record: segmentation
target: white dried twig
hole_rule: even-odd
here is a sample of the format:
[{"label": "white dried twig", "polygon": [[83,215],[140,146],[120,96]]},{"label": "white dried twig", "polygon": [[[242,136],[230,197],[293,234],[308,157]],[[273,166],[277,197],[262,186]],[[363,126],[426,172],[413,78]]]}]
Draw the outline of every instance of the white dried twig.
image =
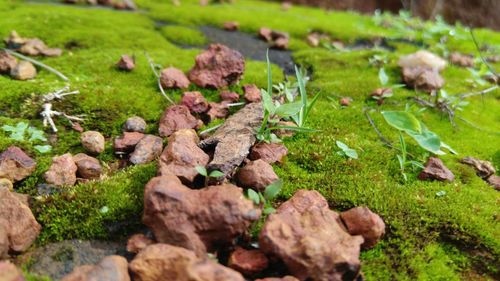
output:
[{"label": "white dried twig", "polygon": [[80,116],[75,116],[67,115],[66,113],[52,110],[52,104],[50,103],[45,103],[43,106],[43,110],[40,114],[43,118],[43,124],[45,128],[49,124],[54,132],[58,132],[58,130],[53,119],[53,117],[61,116],[65,118],[73,125],[73,121],[84,121],[84,119]]},{"label": "white dried twig", "polygon": [[47,94],[43,96],[43,100],[44,102],[48,102],[53,100],[58,99],[60,100],[64,98],[64,96],[73,95],[79,94],[80,92],[78,90],[69,92],[66,92],[69,90],[69,86],[65,86],[65,87],[54,92],[50,93]]},{"label": "white dried twig", "polygon": [[145,55],[148,60],[148,61],[153,72],[157,79],[157,83],[162,95],[172,104],[176,104],[175,103],[165,92],[161,84],[160,78],[160,74],[157,72],[157,68],[161,68],[162,67],[158,65],[154,63],[154,62],[148,54],[147,52],[144,52]]}]

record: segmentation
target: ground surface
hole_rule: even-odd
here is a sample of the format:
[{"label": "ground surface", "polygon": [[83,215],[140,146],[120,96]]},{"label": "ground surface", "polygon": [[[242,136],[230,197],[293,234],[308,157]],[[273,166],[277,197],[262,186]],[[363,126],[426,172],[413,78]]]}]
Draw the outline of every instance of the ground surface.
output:
[{"label": "ground surface", "polygon": [[[322,92],[321,97],[312,112],[309,125],[321,131],[310,134],[300,134],[284,142],[290,151],[287,162],[274,168],[286,184],[280,199],[284,200],[300,188],[318,190],[328,199],[333,209],[342,210],[364,204],[383,217],[387,225],[387,235],[375,248],[362,254],[363,268],[367,280],[492,280],[498,278],[500,250],[499,194],[457,160],[468,155],[491,161],[500,169],[500,103],[498,90],[483,97],[473,97],[460,115],[484,129],[477,129],[459,120],[457,129],[439,112],[427,110],[419,118],[460,154],[441,157],[457,178],[453,183],[423,182],[416,179],[417,172],[410,174],[408,183],[402,180],[396,157],[397,152],[383,145],[363,113],[363,108],[376,105],[365,98],[379,85],[378,68],[370,66],[368,60],[375,54],[385,54],[389,58],[385,68],[392,84],[400,82],[397,60],[400,55],[418,50],[423,45],[442,55],[433,33],[381,27],[373,18],[347,13],[327,13],[318,9],[294,7],[288,11],[281,11],[279,5],[255,1],[240,1],[232,5],[199,6],[197,1],[183,1],[180,7],[172,6],[169,1],[139,0],[139,12],[122,12],[105,9],[16,1],[1,1],[0,6],[0,36],[6,37],[12,29],[27,37],[39,37],[50,46],[64,48],[63,57],[40,59],[69,76],[72,88],[79,89],[83,94],[64,101],[59,107],[72,114],[87,114],[84,129],[99,130],[109,139],[120,134],[123,121],[132,114],[144,117],[149,124],[148,132],[157,132],[157,120],[167,104],[158,92],[151,71],[143,54],[145,50],[158,63],[188,71],[200,49],[178,46],[204,46],[208,41],[196,26],[220,26],[227,20],[239,21],[242,31],[254,34],[262,26],[290,32],[294,61],[312,71],[312,81],[307,85],[310,93]],[[116,160],[109,141],[107,151],[98,158],[109,163],[109,172],[104,180],[80,185],[52,197],[35,201],[34,213],[44,228],[36,246],[67,239],[104,239],[127,236],[140,226],[143,186],[156,172],[155,164],[132,167],[116,173]],[[15,81],[0,75],[0,124],[14,124],[24,120],[37,127],[42,128],[36,96],[61,88],[65,84],[43,69],[35,80],[27,82]],[[40,154],[34,150],[32,144],[15,142],[0,130],[0,151],[15,143],[36,157],[38,165],[37,172],[19,185],[19,191],[36,196],[38,184],[52,157],[67,152],[77,153],[82,151],[77,132],[63,128],[64,121],[59,122],[61,130],[50,154]],[[320,30],[351,45],[360,39],[387,37],[390,45],[396,48],[393,52],[377,49],[369,49],[343,52],[307,46],[305,38],[310,30]],[[446,80],[445,88],[449,94],[459,94],[485,88],[492,85],[474,87],[468,80],[473,78],[467,69],[449,66],[443,73]],[[248,60],[244,79],[241,84],[254,83],[261,87],[266,86],[266,67],[264,62]],[[478,54],[467,32],[462,32],[443,45],[448,49]],[[394,96],[381,109],[403,110],[414,92],[406,89],[397,89]],[[113,65],[123,53],[135,54],[138,67],[131,73],[118,72]],[[397,144],[397,132],[386,124],[378,111],[371,111],[371,116],[385,137]],[[348,160],[336,154],[335,140],[340,140],[358,151],[359,160]],[[500,34],[478,29],[476,33],[479,43],[500,47]],[[408,139],[410,153],[423,158],[423,151]],[[352,97],[351,106],[342,109],[338,104],[338,97]],[[274,82],[284,79],[278,67],[274,66]],[[201,89],[206,96],[216,99],[217,92]],[[413,36],[411,44],[400,39]],[[441,191],[447,192],[444,196],[436,196]],[[233,89],[241,92],[240,85]]]}]

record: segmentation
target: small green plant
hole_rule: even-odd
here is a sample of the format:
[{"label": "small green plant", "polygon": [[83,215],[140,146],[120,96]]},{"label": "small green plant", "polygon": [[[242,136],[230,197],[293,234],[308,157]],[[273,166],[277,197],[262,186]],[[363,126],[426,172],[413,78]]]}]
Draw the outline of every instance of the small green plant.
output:
[{"label": "small green plant", "polygon": [[407,147],[402,133],[400,132],[399,136],[400,138],[400,148],[401,154],[398,154],[397,157],[399,163],[400,169],[400,171],[403,177],[404,181],[407,181],[408,179],[406,172],[406,168],[409,167],[415,168],[419,168],[423,169],[424,168],[422,164],[421,163],[417,161],[409,160],[408,159]]},{"label": "small green plant", "polygon": [[338,153],[337,154],[344,157],[352,159],[358,159],[358,156],[357,151],[349,147],[344,143],[340,141],[337,140],[336,143],[337,147],[341,150],[336,152]]},{"label": "small green plant", "polygon": [[283,184],[282,180],[279,179],[266,187],[264,193],[258,192],[252,189],[247,189],[247,195],[248,199],[252,200],[255,204],[263,207],[263,211],[266,215],[276,212],[271,203],[271,202],[280,192],[282,188]]},{"label": "small green plant", "polygon": [[[29,126],[29,124],[25,122],[18,122],[15,126],[7,125],[1,126],[2,130],[10,134],[9,138],[19,142],[26,141],[31,142],[29,143],[43,142],[47,141],[43,131],[38,129],[34,127]],[[38,144],[34,145],[34,149],[41,153],[47,153],[51,151],[52,147],[49,145],[42,145]]]},{"label": "small green plant", "polygon": [[197,172],[201,175],[205,177],[205,186],[207,186],[210,178],[219,178],[223,176],[225,174],[218,170],[214,170],[209,173],[208,173],[207,169],[203,166],[196,166],[195,168]]}]

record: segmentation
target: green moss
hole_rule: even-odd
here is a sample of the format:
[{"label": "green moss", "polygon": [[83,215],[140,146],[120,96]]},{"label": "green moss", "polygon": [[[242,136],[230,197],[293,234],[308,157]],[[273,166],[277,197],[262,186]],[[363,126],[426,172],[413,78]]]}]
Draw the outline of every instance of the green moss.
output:
[{"label": "green moss", "polygon": [[183,26],[172,25],[168,25],[160,28],[161,34],[170,41],[177,44],[181,45],[192,46],[201,46],[207,43],[205,36],[199,31],[197,29]]}]

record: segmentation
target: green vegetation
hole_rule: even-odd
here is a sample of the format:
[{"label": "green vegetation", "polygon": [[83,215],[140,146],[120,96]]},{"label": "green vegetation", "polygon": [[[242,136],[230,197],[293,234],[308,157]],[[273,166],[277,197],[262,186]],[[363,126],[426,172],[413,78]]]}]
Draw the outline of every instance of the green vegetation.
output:
[{"label": "green vegetation", "polygon": [[[398,56],[418,50],[423,42],[440,55],[455,51],[477,54],[474,44],[462,27],[452,27],[443,23],[422,23],[406,16],[392,17],[385,15],[369,17],[343,12],[327,12],[305,7],[294,7],[285,13],[278,4],[251,0],[200,7],[197,0],[182,0],[180,6],[173,6],[170,1],[138,0],[142,13],[126,13],[103,9],[89,9],[81,7],[6,1],[0,3],[0,36],[5,37],[12,29],[26,37],[39,37],[52,47],[65,48],[62,58],[38,58],[71,78],[71,88],[80,90],[80,95],[53,105],[56,109],[72,114],[87,114],[83,128],[101,131],[108,138],[120,135],[122,123],[130,116],[139,115],[149,123],[148,132],[155,132],[160,114],[168,104],[158,90],[156,80],[144,55],[144,50],[162,66],[174,66],[186,71],[192,66],[199,49],[182,49],[170,43],[201,42],[202,36],[191,27],[199,25],[222,26],[224,21],[237,20],[243,31],[255,34],[262,25],[289,32],[295,62],[311,72],[311,78],[307,85],[308,92],[352,97],[349,107],[336,108],[325,98],[319,98],[309,114],[306,126],[319,130],[283,140],[289,151],[287,162],[274,168],[284,184],[278,199],[285,200],[300,188],[317,190],[326,197],[334,210],[344,210],[363,204],[382,216],[387,225],[387,235],[375,248],[362,253],[363,270],[367,280],[419,280],[494,279],[499,274],[500,230],[498,211],[498,193],[457,159],[468,155],[491,161],[500,169],[498,90],[468,98],[454,127],[445,114],[437,110],[425,110],[417,118],[460,154],[439,156],[458,178],[453,183],[425,182],[416,180],[416,173],[406,170],[407,181],[402,184],[399,165],[395,159],[400,151],[387,148],[377,135],[363,113],[368,95],[380,85],[379,76],[381,63],[389,84],[399,82]],[[128,235],[141,221],[143,185],[155,175],[156,167],[152,164],[115,172],[111,168],[103,181],[85,183],[52,197],[35,200],[34,212],[44,228],[37,244],[72,238],[109,238],[115,235]],[[43,127],[39,116],[41,95],[65,86],[54,74],[41,70],[36,79],[28,82],[15,81],[0,75],[0,125],[14,125],[24,122],[36,128]],[[37,171],[18,187],[20,191],[36,196],[36,185],[49,165],[51,156],[69,152],[82,152],[78,134],[61,122],[57,141],[51,141],[53,151],[44,155],[35,151],[30,142],[13,140],[8,132],[0,131],[0,151],[13,144],[18,145],[37,159]],[[377,49],[333,51],[326,48],[310,48],[304,40],[310,30],[320,31],[349,44],[361,39],[384,37],[396,51]],[[414,95],[426,100],[427,96],[405,88],[393,89],[393,96],[370,114],[382,135],[395,145],[399,142],[399,132],[386,123],[380,111],[402,111]],[[449,96],[477,91],[489,87],[479,80],[482,64],[478,63],[472,71],[449,64],[442,74],[446,81],[445,90]],[[266,63],[248,60],[243,84],[254,83],[261,87],[268,86]],[[136,56],[137,68],[131,73],[118,72],[113,65],[123,53]],[[500,44],[500,33],[477,29],[475,33],[479,44],[488,44],[494,51]],[[361,161],[346,161],[334,152],[336,140],[347,144],[358,152]],[[105,153],[98,157],[112,166],[117,161],[109,144]],[[272,65],[272,81],[284,81],[279,67]],[[217,92],[191,86],[190,90],[200,90],[211,100],[217,99]],[[409,153],[421,151],[415,142],[406,142]],[[177,24],[156,29],[158,20]],[[114,232],[117,223],[125,221],[130,224],[119,226],[119,233]],[[177,100],[181,91],[169,91]],[[240,85],[230,89],[241,93]],[[447,40],[437,43],[444,35]]]},{"label": "green vegetation", "polygon": [[161,34],[167,39],[173,43],[185,46],[201,46],[207,43],[206,39],[202,32],[199,31],[195,28],[173,25],[168,25],[160,28]]}]

